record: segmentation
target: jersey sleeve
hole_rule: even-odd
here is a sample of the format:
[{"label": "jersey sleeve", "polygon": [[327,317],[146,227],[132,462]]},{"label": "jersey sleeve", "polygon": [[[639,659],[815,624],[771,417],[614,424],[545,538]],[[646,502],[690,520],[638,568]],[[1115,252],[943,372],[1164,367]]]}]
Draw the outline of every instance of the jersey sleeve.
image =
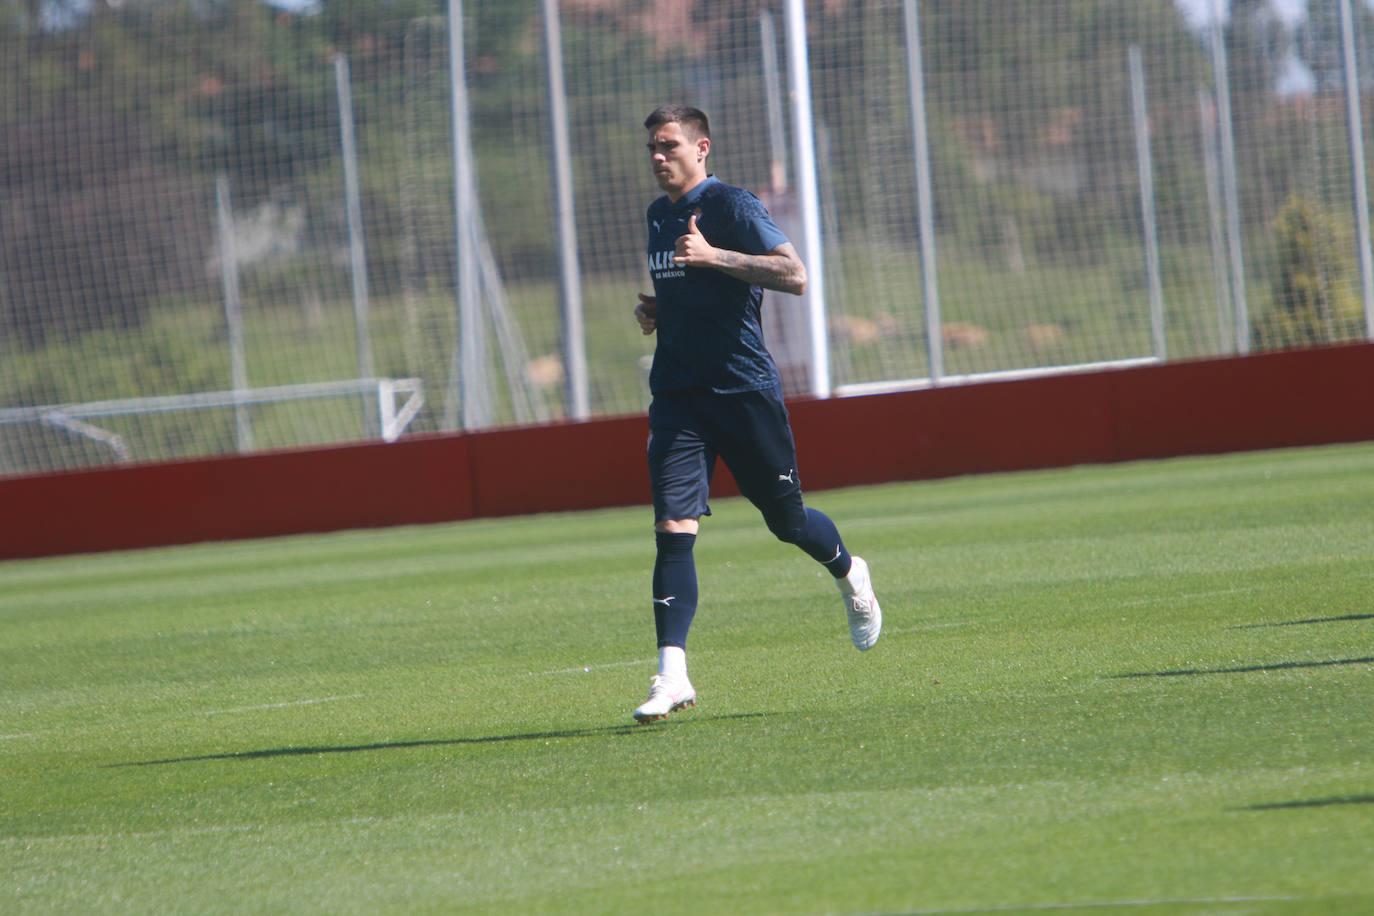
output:
[{"label": "jersey sleeve", "polygon": [[737,249],[747,254],[756,255],[766,254],[789,240],[785,233],[775,224],[762,202],[751,193],[741,190],[732,202]]}]

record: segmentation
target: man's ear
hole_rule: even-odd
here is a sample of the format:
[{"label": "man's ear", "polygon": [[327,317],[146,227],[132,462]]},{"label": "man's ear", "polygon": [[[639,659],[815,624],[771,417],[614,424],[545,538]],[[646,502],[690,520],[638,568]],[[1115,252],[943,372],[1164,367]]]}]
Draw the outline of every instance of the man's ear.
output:
[{"label": "man's ear", "polygon": [[710,150],[711,142],[709,138],[701,138],[697,140],[698,161],[704,161],[709,154]]}]

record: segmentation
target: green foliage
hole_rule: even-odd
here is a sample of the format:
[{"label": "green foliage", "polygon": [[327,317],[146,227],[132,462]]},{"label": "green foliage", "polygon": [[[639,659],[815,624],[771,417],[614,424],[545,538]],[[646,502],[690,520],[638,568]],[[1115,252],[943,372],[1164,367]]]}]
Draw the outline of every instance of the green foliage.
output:
[{"label": "green foliage", "polygon": [[772,539],[744,500],[719,500],[696,548],[703,587],[690,658],[701,705],[654,727],[629,724],[655,664],[647,579],[654,552],[647,507],[0,564],[0,833],[7,909],[18,913],[585,914],[1038,913],[1081,910],[1124,916],[1359,916],[1374,907],[1369,841],[1374,720],[1368,582],[1374,547],[1374,447],[1363,445],[957,479],[815,493],[809,499],[839,520],[850,546],[871,560],[887,623],[882,641],[862,656],[850,647],[835,589],[806,556]]},{"label": "green foliage", "polygon": [[1071,195],[1049,193],[1024,183],[1000,181],[986,183],[979,188],[978,206],[964,208],[970,212],[968,243],[986,252],[990,259],[1014,270],[1024,269],[1026,263],[1033,261],[1046,265],[1087,265],[1097,263],[1109,255],[1110,246],[1104,245],[1103,231],[1104,215],[1093,213],[1094,202]]},{"label": "green foliage", "polygon": [[1357,336],[1362,315],[1360,302],[1351,285],[1353,247],[1347,222],[1310,199],[1291,197],[1280,212],[1273,229],[1276,248],[1271,308],[1255,324],[1255,340],[1259,347],[1274,348],[1334,342]]},{"label": "green foliage", "polygon": [[[95,101],[64,93],[42,112],[0,134],[0,284],[0,333],[34,347],[49,339],[66,340],[99,328],[137,326],[149,302],[184,289],[199,265],[197,257],[208,236],[208,221],[196,218],[204,211],[195,184],[183,176],[157,173],[144,158],[156,139],[147,120],[135,115],[121,115],[102,110]],[[48,155],[53,148],[66,148],[69,156]]]}]

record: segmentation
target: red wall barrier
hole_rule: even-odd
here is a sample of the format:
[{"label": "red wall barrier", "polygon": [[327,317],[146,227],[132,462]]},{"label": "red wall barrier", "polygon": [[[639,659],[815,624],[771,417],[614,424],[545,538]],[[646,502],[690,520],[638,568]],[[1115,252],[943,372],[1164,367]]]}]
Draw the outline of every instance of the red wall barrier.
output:
[{"label": "red wall barrier", "polygon": [[364,445],[314,451],[300,451],[104,469],[0,480],[0,557],[27,557],[409,523],[434,522],[473,517],[468,442],[462,437],[416,439],[392,445]]},{"label": "red wall barrier", "polygon": [[477,433],[468,436],[473,472],[474,515],[484,517],[588,509],[650,502],[650,491],[645,459],[648,431],[646,416],[632,416],[581,423],[562,423],[549,426]]},{"label": "red wall barrier", "polygon": [[1374,345],[1367,344],[1257,355],[1240,359],[1167,364],[1113,377],[1117,459],[1138,459],[1360,441],[1374,439]]},{"label": "red wall barrier", "polygon": [[[419,436],[390,445],[372,444],[0,479],[0,559],[531,513],[649,504],[644,456],[648,427],[643,415],[461,435]],[[1374,344],[1354,345],[850,398],[800,401],[789,404],[807,490],[956,475],[1374,439],[1374,414],[1369,395],[1374,373]],[[717,496],[736,492],[723,469],[717,477]]]},{"label": "red wall barrier", "polygon": [[798,403],[791,407],[806,486],[810,489],[898,480],[1354,441],[1374,440],[1374,344],[1343,346],[968,385],[871,397]]}]

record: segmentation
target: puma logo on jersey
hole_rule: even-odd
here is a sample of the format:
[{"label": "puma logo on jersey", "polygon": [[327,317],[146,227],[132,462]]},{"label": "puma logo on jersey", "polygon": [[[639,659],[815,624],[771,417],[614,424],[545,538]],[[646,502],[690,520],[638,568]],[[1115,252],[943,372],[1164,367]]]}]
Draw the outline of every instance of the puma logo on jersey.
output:
[{"label": "puma logo on jersey", "polygon": [[793,478],[794,471],[795,469],[790,468],[786,474],[778,474],[777,480],[781,482],[784,481],[791,483],[795,482]]}]

